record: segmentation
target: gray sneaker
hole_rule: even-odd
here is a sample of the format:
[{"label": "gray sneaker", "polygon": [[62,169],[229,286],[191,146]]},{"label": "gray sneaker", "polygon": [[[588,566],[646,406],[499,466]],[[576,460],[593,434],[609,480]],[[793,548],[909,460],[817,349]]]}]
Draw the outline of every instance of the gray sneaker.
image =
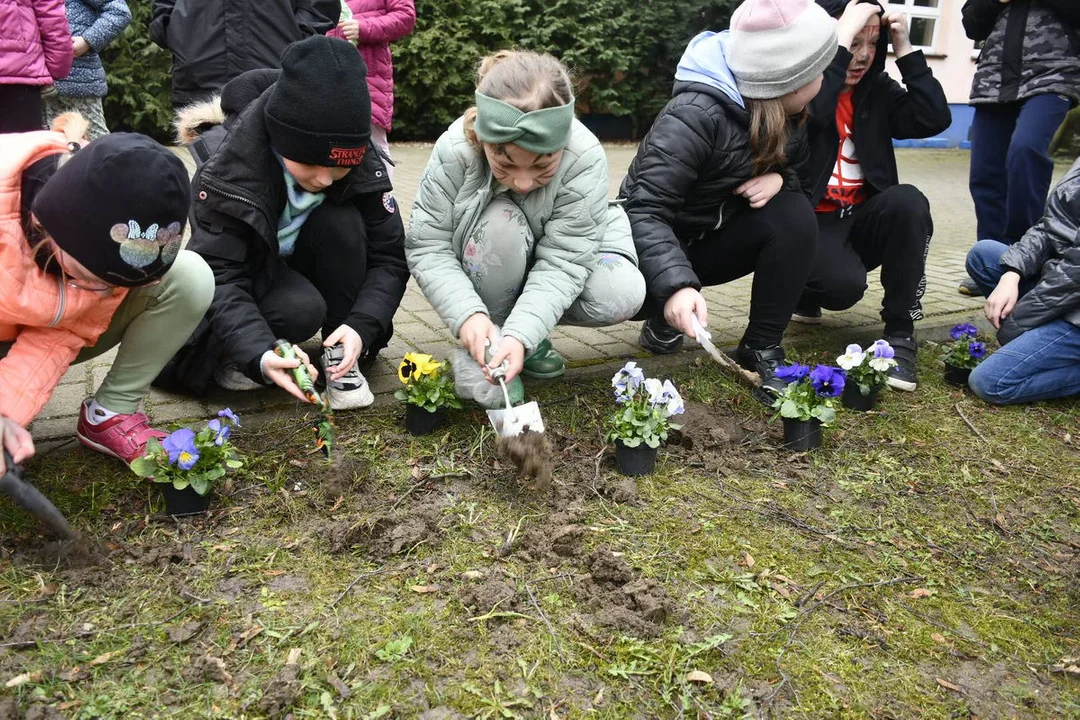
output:
[{"label": "gray sneaker", "polygon": [[336,380],[331,380],[326,368],[338,365],[345,353],[342,344],[338,344],[323,350],[322,357],[322,364],[326,382],[326,396],[332,410],[343,410],[361,408],[369,406],[374,403],[374,397],[365,378],[358,369],[358,364],[354,363],[347,373]]},{"label": "gray sneaker", "polygon": [[216,367],[214,377],[215,383],[224,389],[237,392],[250,391],[260,389],[264,386],[252,380],[245,374],[233,363],[223,363]]}]

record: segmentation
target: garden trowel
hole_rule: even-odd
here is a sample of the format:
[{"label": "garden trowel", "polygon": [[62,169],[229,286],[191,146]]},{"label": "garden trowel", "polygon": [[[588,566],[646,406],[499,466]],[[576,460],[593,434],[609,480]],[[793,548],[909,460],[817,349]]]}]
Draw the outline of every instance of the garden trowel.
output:
[{"label": "garden trowel", "polygon": [[542,434],[545,428],[537,402],[533,401],[516,406],[512,406],[505,378],[507,363],[505,362],[498,367],[491,370],[491,377],[497,380],[501,388],[505,402],[505,409],[499,410],[487,410],[488,418],[496,432],[501,438],[512,437],[520,434],[527,428],[533,432]]},{"label": "garden trowel", "polygon": [[57,535],[65,540],[76,540],[79,536],[59,510],[39,491],[31,483],[24,479],[22,468],[16,464],[7,449],[3,450],[6,472],[0,479],[0,488],[18,505],[35,515]]},{"label": "garden trowel", "polygon": [[711,333],[702,326],[696,315],[692,315],[692,322],[696,340],[712,359],[720,365],[734,374],[737,378],[751,389],[751,394],[763,404],[772,405],[775,398],[762,388],[758,374],[746,370],[720,350],[712,342]]}]

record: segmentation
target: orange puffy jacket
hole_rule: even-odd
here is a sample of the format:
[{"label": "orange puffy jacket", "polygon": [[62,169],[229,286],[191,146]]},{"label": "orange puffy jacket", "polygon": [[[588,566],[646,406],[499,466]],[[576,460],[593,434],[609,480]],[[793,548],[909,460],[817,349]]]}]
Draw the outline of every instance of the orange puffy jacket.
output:
[{"label": "orange puffy jacket", "polygon": [[26,426],[38,414],[81,349],[93,345],[108,326],[115,311],[127,293],[126,289],[114,289],[109,296],[70,287],[58,276],[44,273],[34,261],[22,227],[20,211],[21,176],[24,169],[47,156],[67,151],[67,138],[60,132],[41,131],[21,134],[0,134],[0,342],[13,343],[7,355],[0,360],[0,414]]}]

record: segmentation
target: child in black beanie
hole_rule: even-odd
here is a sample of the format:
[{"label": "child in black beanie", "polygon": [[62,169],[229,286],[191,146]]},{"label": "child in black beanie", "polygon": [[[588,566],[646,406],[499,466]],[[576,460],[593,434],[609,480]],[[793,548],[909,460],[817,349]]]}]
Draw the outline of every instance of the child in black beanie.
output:
[{"label": "child in black beanie", "polygon": [[[212,379],[228,390],[245,390],[273,383],[304,400],[287,370],[298,363],[275,356],[271,347],[278,337],[298,344],[322,330],[327,395],[333,409],[365,407],[374,401],[357,361],[374,358],[392,337],[392,319],[409,278],[404,256],[404,232],[385,166],[370,142],[370,104],[363,61],[348,42],[317,36],[292,44],[282,56],[282,71],[250,71],[228,84],[223,93],[226,137],[197,172],[193,182],[193,229],[190,248],[201,254],[214,270],[217,283],[214,300],[201,327],[157,380],[165,388],[203,393]],[[181,114],[184,124],[205,127],[203,113],[221,100],[216,98],[209,107],[194,107]]]}]

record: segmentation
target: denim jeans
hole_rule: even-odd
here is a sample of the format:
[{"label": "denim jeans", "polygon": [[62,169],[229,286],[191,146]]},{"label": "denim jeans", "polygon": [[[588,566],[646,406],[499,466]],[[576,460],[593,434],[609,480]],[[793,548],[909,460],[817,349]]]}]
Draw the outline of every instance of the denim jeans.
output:
[{"label": "denim jeans", "polygon": [[[1080,394],[1080,329],[1066,321],[1058,319],[1027,331],[992,354],[972,371],[968,386],[984,401],[995,404],[1017,404]],[[1010,245],[992,240],[982,240],[973,247],[967,258],[967,271],[987,296],[992,292],[1003,273],[999,260]],[[1020,295],[1026,293],[1035,284],[1031,280],[1021,282]]]}]

